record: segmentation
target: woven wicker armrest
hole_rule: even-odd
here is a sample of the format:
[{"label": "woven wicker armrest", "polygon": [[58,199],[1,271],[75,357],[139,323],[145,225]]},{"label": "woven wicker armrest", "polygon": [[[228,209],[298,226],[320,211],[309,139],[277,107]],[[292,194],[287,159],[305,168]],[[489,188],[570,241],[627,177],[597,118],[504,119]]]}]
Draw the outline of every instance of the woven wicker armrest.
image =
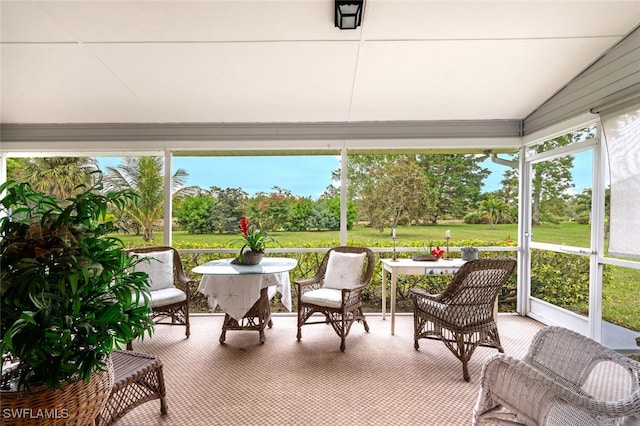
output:
[{"label": "woven wicker armrest", "polygon": [[441,297],[442,299],[442,294],[433,294],[429,293],[422,289],[418,288],[410,288],[410,293],[415,296],[418,297],[422,297],[431,300],[436,301],[440,301]]},{"label": "woven wicker armrest", "polygon": [[[573,383],[582,386],[588,378],[595,365],[600,361],[606,361],[615,363],[636,374],[636,376],[640,375],[640,364],[621,354],[592,340],[585,336],[562,327],[545,327],[536,334],[524,359],[525,362],[548,374],[563,377]],[[636,389],[640,384],[636,383]]]},{"label": "woven wicker armrest", "polygon": [[342,289],[342,297],[345,302],[347,306],[360,302],[360,295],[362,291],[368,284],[360,284],[362,285],[349,289]]},{"label": "woven wicker armrest", "polygon": [[318,289],[322,287],[323,280],[316,277],[311,278],[302,280],[294,281],[293,283],[295,287],[298,292],[303,293],[307,291]]},{"label": "woven wicker armrest", "polygon": [[182,270],[180,270],[176,272],[177,283],[180,284],[181,289],[185,292],[187,296],[187,300],[189,300],[191,292],[191,286],[196,284],[196,282],[188,277]]},{"label": "woven wicker armrest", "polygon": [[562,405],[568,405],[574,410],[579,410],[590,416],[601,416],[609,418],[620,418],[626,416],[637,415],[640,411],[640,390],[637,389],[622,399],[615,401],[598,400],[589,395],[563,383],[557,378],[550,377],[525,362],[505,355],[499,354],[488,361],[483,368],[480,396],[474,410],[474,417],[489,411],[499,404],[511,409],[517,407],[519,421],[527,420],[533,424],[546,424],[546,420],[553,408]]}]

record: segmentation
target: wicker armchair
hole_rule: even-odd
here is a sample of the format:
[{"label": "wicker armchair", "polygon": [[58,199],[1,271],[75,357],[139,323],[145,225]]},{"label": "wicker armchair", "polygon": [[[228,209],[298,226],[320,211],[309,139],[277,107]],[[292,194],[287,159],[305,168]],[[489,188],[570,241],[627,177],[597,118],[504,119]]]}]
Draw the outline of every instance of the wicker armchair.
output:
[{"label": "wicker armchair", "polygon": [[584,336],[561,327],[545,327],[536,334],[525,357],[519,360],[500,354],[487,361],[483,369],[480,392],[473,413],[473,424],[540,425],[640,425],[640,363],[635,361]]},{"label": "wicker armchair", "polygon": [[[128,250],[127,254],[151,258],[148,262],[142,261],[135,266],[135,271],[148,272],[151,282],[151,297],[152,317],[157,324],[185,325],[186,329],[185,333],[187,338],[190,336],[189,311],[190,287],[195,282],[185,275],[179,253],[174,248],[165,246],[138,248]],[[162,322],[170,318],[171,322]],[[130,344],[127,349],[132,349]]]},{"label": "wicker armchair", "polygon": [[166,394],[163,371],[163,365],[161,360],[154,356],[138,352],[115,350],[111,356],[113,365],[114,379],[110,394],[95,421],[95,426],[109,426],[115,423],[126,414],[143,403],[156,399],[160,399],[160,408],[161,414],[167,414]]},{"label": "wicker armchair", "polygon": [[414,304],[414,348],[419,349],[418,339],[423,338],[441,339],[446,346],[462,363],[464,380],[469,381],[468,362],[478,345],[491,346],[503,352],[494,315],[494,303],[504,284],[514,271],[517,262],[513,259],[503,258],[501,259],[480,259],[467,262],[461,267],[441,294],[433,295],[416,288],[410,290]]},{"label": "wicker armchair", "polygon": [[[373,252],[369,248],[341,246],[333,248],[326,253],[314,277],[306,280],[293,282],[297,293],[298,325],[297,340],[301,340],[301,326],[311,324],[330,323],[341,339],[340,351],[345,351],[345,340],[354,321],[361,321],[368,333],[369,328],[362,310],[360,296],[361,292],[370,282],[374,271],[375,259]],[[322,321],[307,321],[316,313],[320,313],[326,318]]]}]

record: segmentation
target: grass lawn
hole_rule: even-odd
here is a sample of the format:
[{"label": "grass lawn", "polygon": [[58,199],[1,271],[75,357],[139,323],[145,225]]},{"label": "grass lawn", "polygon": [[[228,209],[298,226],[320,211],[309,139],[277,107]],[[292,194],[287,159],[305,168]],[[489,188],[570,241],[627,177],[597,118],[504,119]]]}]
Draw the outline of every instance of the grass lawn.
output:
[{"label": "grass lawn", "polygon": [[[397,246],[405,246],[428,245],[430,240],[434,245],[444,245],[445,241],[444,237],[447,230],[451,231],[451,246],[456,247],[468,245],[470,241],[487,242],[494,242],[510,240],[517,241],[517,224],[498,225],[496,229],[490,229],[488,225],[473,225],[456,223],[427,226],[414,226],[398,227],[397,232]],[[545,225],[535,228],[533,241],[575,246],[589,247],[590,232],[588,226],[571,223],[564,223],[557,225]],[[338,245],[340,238],[340,231],[320,231],[298,232],[275,231],[268,233],[284,246],[291,247],[307,247],[315,243],[323,243],[332,242]],[[348,241],[375,246],[391,246],[390,229],[381,232],[373,228],[362,226],[356,226],[347,233]],[[172,239],[177,243],[199,245],[203,244],[221,246],[228,245],[236,236],[229,234],[188,234],[183,231],[174,231]],[[141,237],[132,235],[117,235],[128,245],[133,245],[141,242]],[[163,232],[154,232],[154,240],[160,244],[163,240]]]},{"label": "grass lawn", "polygon": [[[450,243],[452,247],[492,245],[510,240],[517,241],[517,224],[498,225],[493,231],[488,225],[471,225],[460,223],[453,223],[428,226],[405,226],[397,228],[397,246],[425,247],[445,244],[445,231],[450,230],[452,237]],[[618,267],[611,267],[612,280],[610,285],[604,288],[603,309],[603,319],[640,331],[640,297],[637,283],[640,282],[640,270]],[[590,239],[590,227],[575,223],[562,223],[555,225],[543,225],[533,229],[533,241],[588,248]],[[328,247],[339,245],[339,231],[299,232],[276,232],[269,232],[283,247]],[[218,234],[190,235],[183,231],[175,231],[173,235],[173,244],[182,247],[240,247],[229,243],[238,236],[230,234]],[[390,228],[382,232],[363,226],[356,226],[347,233],[349,244],[359,244],[372,247],[391,247]],[[117,235],[128,246],[140,245],[142,241],[141,236],[127,235]],[[163,241],[163,232],[154,232],[154,241],[160,246]]]}]

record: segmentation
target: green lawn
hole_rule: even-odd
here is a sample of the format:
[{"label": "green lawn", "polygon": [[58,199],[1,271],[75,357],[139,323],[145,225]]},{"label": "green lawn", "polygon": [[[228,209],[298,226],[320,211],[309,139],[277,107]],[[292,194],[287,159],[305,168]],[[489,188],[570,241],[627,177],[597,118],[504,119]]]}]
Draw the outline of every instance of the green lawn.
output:
[{"label": "green lawn", "polygon": [[[451,246],[466,246],[470,241],[487,242],[493,242],[510,240],[517,241],[517,224],[498,225],[493,231],[488,225],[472,225],[455,223],[429,226],[414,226],[398,227],[397,232],[397,246],[415,246],[421,243],[428,245],[430,240],[434,245],[444,245],[445,241],[444,237],[447,230],[451,231]],[[572,223],[564,223],[556,226],[542,226],[534,231],[534,241],[589,247],[589,227]],[[295,232],[274,231],[269,233],[284,246],[291,247],[303,247],[318,242],[339,242],[340,236],[339,231]],[[375,246],[391,246],[390,229],[385,229],[384,233],[372,228],[362,226],[356,226],[347,233],[349,241],[354,241]],[[190,235],[183,231],[173,231],[173,242],[183,243],[225,245],[237,237],[231,234],[216,234]],[[130,235],[118,235],[127,245],[136,244],[141,241],[141,237]],[[163,240],[163,232],[154,232],[154,240],[160,244]],[[558,241],[560,235],[562,240]]]},{"label": "green lawn", "polygon": [[[452,247],[494,245],[506,245],[508,241],[517,241],[517,224],[498,225],[493,231],[488,225],[471,225],[459,223],[452,223],[429,226],[407,226],[397,228],[397,245],[418,247],[432,245],[445,245],[445,231],[450,230],[452,236],[450,243]],[[640,280],[640,270],[617,267],[611,267],[612,284],[604,288],[603,315],[606,320],[640,331],[640,300],[637,285]],[[533,229],[533,241],[588,248],[590,237],[590,227],[574,223],[563,223],[555,225],[544,225]],[[330,247],[339,244],[339,231],[322,231],[320,232],[269,232],[283,247]],[[177,230],[173,235],[173,244],[182,248],[191,246],[198,247],[240,247],[229,243],[238,236],[230,234],[191,235]],[[349,244],[359,244],[372,247],[391,247],[390,229],[381,232],[369,227],[357,226],[348,232]],[[141,245],[142,241],[141,236],[127,235],[117,235],[129,246]],[[154,232],[155,244],[163,244],[163,232]]]}]

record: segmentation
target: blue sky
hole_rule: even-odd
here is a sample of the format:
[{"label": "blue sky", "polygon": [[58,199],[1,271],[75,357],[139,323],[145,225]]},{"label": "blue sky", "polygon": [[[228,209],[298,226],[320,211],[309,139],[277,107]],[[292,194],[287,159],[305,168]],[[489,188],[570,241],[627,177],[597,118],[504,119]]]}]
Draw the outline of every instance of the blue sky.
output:
[{"label": "blue sky", "polygon": [[[173,169],[182,168],[188,171],[187,186],[199,186],[204,189],[216,186],[223,188],[241,188],[250,195],[260,192],[271,192],[274,185],[290,191],[295,195],[316,198],[322,194],[328,185],[332,184],[331,173],[339,167],[339,156],[272,156],[268,157],[173,157]],[[499,189],[506,167],[486,160],[480,166],[491,169],[491,174],[484,182],[483,193]],[[576,188],[576,192],[580,192],[584,186],[590,186],[590,153],[588,160],[580,158],[578,153],[575,163],[579,166],[574,169],[574,182],[581,188]],[[108,166],[116,167],[122,160],[118,157],[98,157],[98,163],[103,170]]]}]

